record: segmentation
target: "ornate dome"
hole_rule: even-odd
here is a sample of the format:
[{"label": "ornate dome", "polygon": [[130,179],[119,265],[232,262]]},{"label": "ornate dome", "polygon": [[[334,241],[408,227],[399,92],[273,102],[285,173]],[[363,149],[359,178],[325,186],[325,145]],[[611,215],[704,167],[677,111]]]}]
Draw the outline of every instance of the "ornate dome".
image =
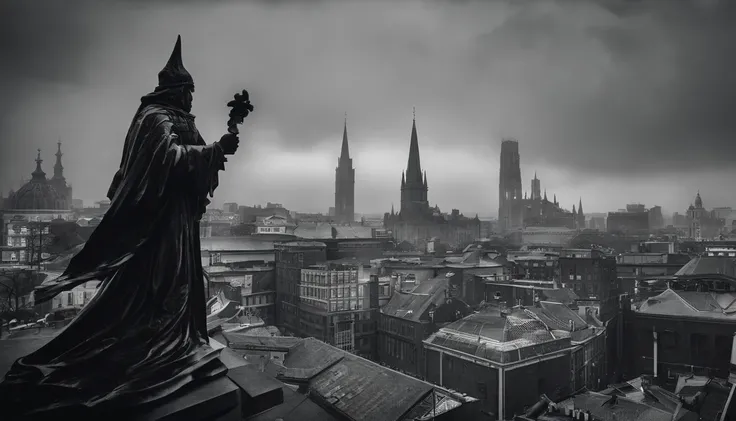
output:
[{"label": "ornate dome", "polygon": [[40,148],[36,161],[37,165],[36,169],[32,174],[32,179],[10,197],[10,207],[13,209],[23,210],[40,209],[45,209],[58,210],[65,209],[64,197],[57,192],[46,179],[46,175],[41,168]]}]

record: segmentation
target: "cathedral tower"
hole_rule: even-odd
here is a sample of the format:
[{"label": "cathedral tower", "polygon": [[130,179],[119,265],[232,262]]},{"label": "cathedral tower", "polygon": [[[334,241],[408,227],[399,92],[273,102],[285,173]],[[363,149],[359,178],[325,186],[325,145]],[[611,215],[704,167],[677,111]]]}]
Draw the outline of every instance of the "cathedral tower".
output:
[{"label": "cathedral tower", "polygon": [[541,191],[541,183],[537,176],[536,172],[535,171],[534,179],[532,179],[531,184],[531,200],[542,200]]},{"label": "cathedral tower", "polygon": [[406,171],[402,173],[401,190],[401,206],[400,213],[402,217],[410,219],[423,216],[428,210],[428,187],[426,173],[422,172],[421,167],[415,116],[413,121],[408,162]]},{"label": "cathedral tower", "polygon": [[61,140],[57,144],[58,148],[56,154],[56,161],[54,167],[54,174],[50,181],[50,183],[59,194],[61,199],[64,203],[64,207],[70,207],[72,203],[72,187],[67,184],[64,174],[64,168],[62,164],[62,159],[63,154],[61,150]]},{"label": "cathedral tower", "polygon": [[502,142],[501,148],[500,165],[499,188],[499,204],[498,219],[500,231],[503,232],[519,228],[522,228],[523,222],[522,196],[522,184],[520,168],[520,159],[518,141],[511,139],[507,139]]},{"label": "cathedral tower", "polygon": [[335,192],[335,220],[339,223],[353,223],[355,218],[354,207],[354,198],[355,170],[353,166],[352,160],[349,155],[347,128],[345,119],[341,152],[336,169]]}]

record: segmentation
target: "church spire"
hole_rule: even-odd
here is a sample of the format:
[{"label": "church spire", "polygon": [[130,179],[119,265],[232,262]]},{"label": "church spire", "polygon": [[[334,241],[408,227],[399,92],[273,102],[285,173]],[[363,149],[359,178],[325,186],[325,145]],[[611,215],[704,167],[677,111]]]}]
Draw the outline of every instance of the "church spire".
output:
[{"label": "church spire", "polygon": [[577,215],[576,208],[574,204],[572,208],[572,213],[573,215]]},{"label": "church spire", "polygon": [[546,202],[548,202],[547,193],[545,188],[544,193],[543,201],[544,200]]},{"label": "church spire", "polygon": [[422,172],[421,168],[416,125],[415,114],[414,116],[411,135],[410,148],[407,168],[406,173],[406,183],[422,183]]},{"label": "church spire", "polygon": [[553,203],[556,204],[557,204],[556,195],[557,194],[554,194],[553,199]]},{"label": "church spire", "polygon": [[64,179],[63,171],[64,169],[61,158],[62,158],[63,154],[61,150],[61,143],[60,138],[57,144],[58,148],[56,155],[56,162],[54,166],[54,174],[53,179],[62,180]]},{"label": "church spire", "polygon": [[37,180],[37,181],[46,179],[46,175],[44,171],[42,169],[41,165],[43,161],[41,158],[41,149],[38,149],[38,154],[36,160],[35,160],[37,165],[35,170],[32,174],[32,180]]},{"label": "church spire", "polygon": [[583,213],[583,208],[581,196],[579,200],[578,211],[581,216]]},{"label": "church spire", "polygon": [[347,128],[347,113],[345,113],[344,128],[340,160],[346,160],[350,158],[349,153],[348,139]]}]

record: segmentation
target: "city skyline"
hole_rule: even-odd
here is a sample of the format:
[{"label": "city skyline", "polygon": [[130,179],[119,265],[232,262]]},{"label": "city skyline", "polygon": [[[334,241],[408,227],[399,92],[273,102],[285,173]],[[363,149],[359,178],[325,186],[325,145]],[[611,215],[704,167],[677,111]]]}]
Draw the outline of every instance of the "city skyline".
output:
[{"label": "city skyline", "polygon": [[[562,206],[571,208],[581,196],[587,213],[613,211],[633,202],[662,206],[667,212],[684,212],[699,189],[707,207],[736,205],[736,195],[729,187],[736,174],[727,161],[732,150],[733,125],[726,116],[736,92],[725,76],[734,46],[725,44],[732,7],[726,2],[622,2],[602,0],[590,3],[556,2],[406,2],[389,7],[361,2],[310,2],[309,8],[290,2],[207,5],[207,13],[201,3],[144,5],[135,1],[118,1],[76,9],[49,3],[44,11],[33,10],[33,20],[48,30],[35,32],[27,24],[31,10],[18,2],[0,20],[2,38],[18,40],[5,48],[15,65],[0,69],[6,96],[0,116],[0,187],[4,195],[32,173],[37,148],[41,148],[45,171],[49,174],[57,140],[62,139],[67,180],[74,186],[75,196],[89,203],[103,198],[117,166],[127,124],[141,97],[155,85],[156,75],[178,32],[182,32],[183,58],[197,85],[193,111],[206,142],[214,142],[225,131],[226,102],[236,90],[247,87],[259,109],[243,127],[241,150],[229,163],[214,202],[262,203],[274,201],[296,210],[325,212],[334,200],[334,165],[339,155],[344,111],[348,112],[351,157],[355,168],[355,210],[360,213],[383,213],[399,203],[399,178],[408,158],[412,106],[416,106],[418,134],[423,166],[431,183],[429,202],[447,212],[456,207],[466,214],[494,215],[498,206],[498,165],[502,137],[515,137],[520,143],[523,190],[529,192],[535,171],[547,192],[554,192]],[[121,36],[135,21],[138,33]],[[39,66],[39,60],[50,61],[54,66]]]}]

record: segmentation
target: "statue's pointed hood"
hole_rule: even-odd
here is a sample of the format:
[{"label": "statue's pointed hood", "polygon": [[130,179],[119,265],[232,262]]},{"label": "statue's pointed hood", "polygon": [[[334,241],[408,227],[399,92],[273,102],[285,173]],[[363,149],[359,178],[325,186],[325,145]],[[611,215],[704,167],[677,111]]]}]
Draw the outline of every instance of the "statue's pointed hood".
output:
[{"label": "statue's pointed hood", "polygon": [[159,85],[157,90],[187,85],[194,85],[193,79],[189,72],[184,67],[181,55],[181,38],[180,34],[177,38],[176,44],[166,65],[158,74]]}]

